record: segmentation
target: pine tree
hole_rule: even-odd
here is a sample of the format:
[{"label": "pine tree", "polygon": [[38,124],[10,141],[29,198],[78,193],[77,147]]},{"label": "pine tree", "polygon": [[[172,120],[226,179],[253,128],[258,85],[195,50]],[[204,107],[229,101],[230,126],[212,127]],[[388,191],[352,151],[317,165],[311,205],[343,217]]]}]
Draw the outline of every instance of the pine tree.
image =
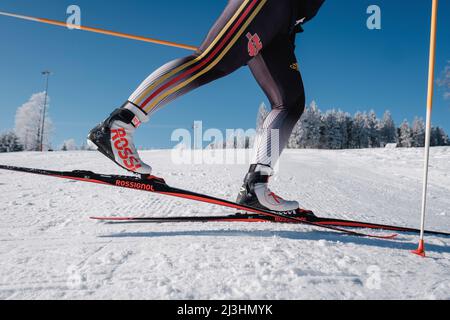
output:
[{"label": "pine tree", "polygon": [[319,148],[320,144],[320,132],[321,114],[315,101],[312,101],[309,107],[307,107],[299,122],[295,126],[289,142],[290,148]]},{"label": "pine tree", "polygon": [[368,140],[368,147],[371,148],[376,148],[380,147],[380,139],[379,132],[380,134],[379,127],[379,121],[375,113],[372,109],[365,119],[365,128],[367,132]]},{"label": "pine tree", "polygon": [[327,149],[328,147],[328,134],[327,129],[326,116],[325,114],[321,114],[320,118],[319,131],[319,144],[318,148],[321,149]]},{"label": "pine tree", "polygon": [[352,143],[354,147],[359,149],[363,148],[367,148],[369,145],[369,137],[368,132],[366,126],[367,121],[367,117],[368,117],[366,113],[357,112],[354,117],[352,134],[353,138],[354,139]]},{"label": "pine tree", "polygon": [[352,149],[357,149],[361,148],[361,143],[360,145],[362,126],[363,122],[362,117],[362,113],[358,112],[354,115],[351,129],[351,133],[350,135],[352,138],[349,143],[349,147]]},{"label": "pine tree", "polygon": [[315,101],[312,101],[309,107],[308,127],[307,134],[306,138],[308,147],[316,149],[320,147],[320,136],[321,116],[321,112],[317,105]]},{"label": "pine tree", "polygon": [[23,151],[23,147],[20,142],[18,137],[17,136],[14,132],[6,132],[8,133],[1,134],[0,137],[0,153],[10,152],[14,152]]},{"label": "pine tree", "polygon": [[412,147],[412,136],[411,129],[407,120],[404,120],[402,124],[399,129],[399,146],[404,148],[408,148]]},{"label": "pine tree", "polygon": [[288,148],[295,149],[299,149],[300,147],[300,143],[299,145],[301,134],[301,120],[299,120],[295,125],[293,129],[292,133],[288,141]]},{"label": "pine tree", "polygon": [[431,134],[431,145],[432,147],[439,146],[446,146],[450,145],[450,141],[448,136],[445,131],[445,130],[439,127],[432,127]]},{"label": "pine tree", "polygon": [[348,113],[346,118],[347,126],[347,143],[346,148],[348,149],[352,149],[356,148],[355,145],[355,141],[354,143],[355,137],[353,136],[354,132],[354,120]]},{"label": "pine tree", "polygon": [[383,147],[389,144],[393,143],[397,143],[398,139],[396,126],[391,114],[390,111],[386,111],[380,124],[380,146]]},{"label": "pine tree", "polygon": [[450,146],[450,138],[446,132],[445,133],[444,129],[441,129],[441,134],[443,142],[443,146]]},{"label": "pine tree", "polygon": [[412,140],[412,146],[415,147],[424,147],[425,145],[425,124],[422,118],[417,118],[417,116],[414,120],[411,130]]},{"label": "pine tree", "polygon": [[351,134],[349,128],[350,125],[351,127],[351,118],[349,114],[339,110],[336,114],[337,123],[339,128],[341,138],[341,142],[339,148],[340,149],[345,149],[349,148],[350,143],[349,141]]},{"label": "pine tree", "polygon": [[[397,143],[399,147],[423,147],[425,143],[425,126],[424,121],[420,118],[415,118],[411,127],[406,119],[400,127],[396,127],[395,123],[390,112],[386,110],[382,119],[378,119],[375,112],[365,113],[357,112],[352,118],[349,114],[342,111],[331,110],[322,115],[314,100],[305,111],[301,119],[295,126],[292,134],[289,140],[288,148],[316,148],[320,149],[373,148],[383,147],[388,144]],[[441,127],[432,127],[431,146],[439,146],[450,145],[450,138]]]},{"label": "pine tree", "polygon": [[438,128],[439,134],[440,146],[446,146],[450,145],[450,143],[449,136],[448,136],[443,128]]},{"label": "pine tree", "polygon": [[331,110],[326,113],[323,118],[324,120],[324,127],[322,140],[323,144],[320,146],[325,149],[341,149],[344,143],[343,131],[341,129],[341,125],[338,119],[338,112],[335,110]]},{"label": "pine tree", "polygon": [[78,150],[78,148],[74,139],[69,139],[64,141],[61,147],[61,151],[73,151]]}]

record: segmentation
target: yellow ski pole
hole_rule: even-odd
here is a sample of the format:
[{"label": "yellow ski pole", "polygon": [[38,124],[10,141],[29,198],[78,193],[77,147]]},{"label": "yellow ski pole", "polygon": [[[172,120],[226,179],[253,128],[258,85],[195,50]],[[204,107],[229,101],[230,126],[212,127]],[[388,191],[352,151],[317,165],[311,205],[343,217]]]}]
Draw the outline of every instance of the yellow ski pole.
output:
[{"label": "yellow ski pole", "polygon": [[431,128],[432,124],[431,121],[433,104],[434,82],[435,59],[436,43],[437,24],[438,4],[438,0],[432,0],[432,7],[431,29],[430,46],[429,65],[428,84],[427,109],[426,131],[425,150],[424,180],[423,185],[422,211],[421,220],[421,231],[418,249],[412,252],[425,258],[425,243],[424,238],[425,222],[427,199],[428,177],[431,134]]},{"label": "yellow ski pole", "polygon": [[195,51],[199,48],[192,46],[178,43],[162,40],[155,39],[146,37],[133,35],[124,33],[107,30],[96,28],[76,25],[54,20],[34,17],[16,14],[5,12],[0,11],[0,15],[5,16],[31,21],[52,25],[64,27],[68,27],[84,31],[102,34],[123,38],[129,39],[162,45],[180,48],[193,51]]}]

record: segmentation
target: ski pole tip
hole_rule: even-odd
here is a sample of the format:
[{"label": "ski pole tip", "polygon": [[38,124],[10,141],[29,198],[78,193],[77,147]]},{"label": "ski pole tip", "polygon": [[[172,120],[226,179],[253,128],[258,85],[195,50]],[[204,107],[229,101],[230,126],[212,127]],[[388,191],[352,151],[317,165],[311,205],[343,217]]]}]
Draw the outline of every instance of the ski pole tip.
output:
[{"label": "ski pole tip", "polygon": [[424,240],[420,240],[418,249],[410,252],[416,255],[420,256],[424,258],[426,257],[425,249],[425,245]]}]

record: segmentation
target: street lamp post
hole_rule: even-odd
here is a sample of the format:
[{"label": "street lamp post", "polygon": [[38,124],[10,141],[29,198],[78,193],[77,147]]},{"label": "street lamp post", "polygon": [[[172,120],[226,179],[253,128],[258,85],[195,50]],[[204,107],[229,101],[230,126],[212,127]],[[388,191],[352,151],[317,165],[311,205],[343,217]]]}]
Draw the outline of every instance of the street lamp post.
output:
[{"label": "street lamp post", "polygon": [[43,70],[42,75],[46,76],[46,81],[45,96],[43,108],[42,113],[41,123],[40,134],[40,151],[43,152],[44,135],[45,127],[45,123],[46,111],[48,95],[48,90],[49,78],[51,74],[51,72],[49,71],[44,71]]}]

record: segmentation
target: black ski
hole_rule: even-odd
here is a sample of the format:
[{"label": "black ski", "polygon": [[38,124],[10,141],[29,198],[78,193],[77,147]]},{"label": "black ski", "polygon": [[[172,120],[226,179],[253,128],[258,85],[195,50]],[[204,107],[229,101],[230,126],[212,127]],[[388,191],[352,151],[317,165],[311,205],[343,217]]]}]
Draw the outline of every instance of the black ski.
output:
[{"label": "black ski", "polygon": [[[175,217],[91,217],[91,219],[107,222],[118,223],[199,223],[222,222],[234,222],[257,223],[299,223],[296,221],[291,221],[287,219],[275,219],[271,217],[255,214],[233,214],[235,215],[211,216],[197,216]],[[410,233],[420,233],[420,230],[412,228],[397,226],[372,223],[351,220],[347,220],[309,216],[301,219],[325,226],[342,227],[360,229],[368,229],[390,231]],[[432,235],[445,236],[450,236],[450,233],[425,230],[425,233]]]},{"label": "black ski", "polygon": [[99,174],[89,171],[58,171],[0,165],[0,169],[5,170],[27,173],[92,183],[144,191],[164,195],[187,199],[221,206],[254,213],[275,219],[289,220],[295,223],[299,223],[324,229],[331,230],[350,235],[362,237],[366,237],[384,239],[392,239],[396,237],[396,234],[379,236],[352,231],[337,227],[323,225],[293,217],[288,217],[278,213],[254,208],[242,205],[229,201],[185,190],[172,187],[166,184],[164,180],[160,178],[151,176],[138,178],[133,176],[107,175]]}]

